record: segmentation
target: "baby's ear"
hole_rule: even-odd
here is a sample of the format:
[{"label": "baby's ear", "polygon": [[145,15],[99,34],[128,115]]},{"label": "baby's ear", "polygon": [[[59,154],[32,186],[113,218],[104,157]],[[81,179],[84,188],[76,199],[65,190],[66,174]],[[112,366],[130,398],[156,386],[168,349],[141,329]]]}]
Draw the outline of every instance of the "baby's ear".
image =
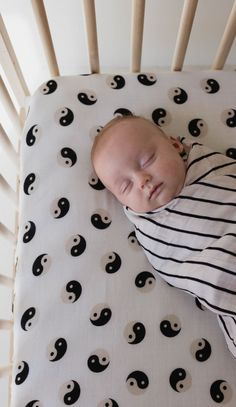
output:
[{"label": "baby's ear", "polygon": [[170,136],[169,139],[172,144],[180,154],[183,153],[184,149],[184,147],[182,143],[181,143],[179,139],[173,138],[175,137]]}]

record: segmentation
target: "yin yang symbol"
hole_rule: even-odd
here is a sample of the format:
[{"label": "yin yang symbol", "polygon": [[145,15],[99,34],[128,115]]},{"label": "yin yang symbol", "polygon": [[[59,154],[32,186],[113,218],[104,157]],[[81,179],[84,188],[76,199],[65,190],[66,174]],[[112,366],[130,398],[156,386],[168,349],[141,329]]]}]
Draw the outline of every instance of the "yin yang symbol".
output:
[{"label": "yin yang symbol", "polygon": [[23,242],[26,243],[30,242],[33,238],[35,234],[36,230],[35,222],[29,221],[25,224],[24,228],[25,232],[23,236]]},{"label": "yin yang symbol", "polygon": [[109,227],[112,221],[108,212],[102,209],[98,209],[96,213],[94,213],[91,217],[91,222],[93,226],[97,229],[105,229]]},{"label": "yin yang symbol", "polygon": [[100,191],[105,189],[105,187],[101,181],[100,180],[95,173],[92,173],[89,179],[89,182],[88,182],[91,187],[96,190]]},{"label": "yin yang symbol", "polygon": [[130,392],[135,395],[139,395],[145,392],[147,388],[149,385],[149,380],[147,376],[144,372],[140,371],[132,371],[134,372],[130,373],[126,380],[127,385]]},{"label": "yin yang symbol", "polygon": [[156,280],[153,274],[147,271],[143,271],[136,276],[135,280],[135,284],[138,289],[142,292],[147,293],[151,291],[154,287],[156,282]]},{"label": "yin yang symbol", "polygon": [[194,137],[205,136],[208,130],[206,122],[202,119],[198,118],[194,119],[193,119],[189,122],[188,127],[189,133]]},{"label": "yin yang symbol", "polygon": [[160,325],[160,329],[163,335],[170,338],[177,336],[180,333],[181,329],[181,323],[179,319],[176,315],[168,315],[161,321]]},{"label": "yin yang symbol", "polygon": [[40,90],[42,94],[47,95],[53,93],[57,88],[57,82],[54,80],[49,80],[49,81],[41,86]]},{"label": "yin yang symbol", "polygon": [[204,361],[208,360],[211,354],[211,346],[209,342],[204,338],[199,338],[194,341],[193,341],[191,345],[190,350],[191,353],[194,358],[195,359],[200,362],[204,362]]},{"label": "yin yang symbol", "polygon": [[68,147],[65,147],[61,149],[57,156],[58,163],[62,166],[65,167],[70,167],[74,166],[77,161],[77,156],[74,150]]},{"label": "yin yang symbol", "polygon": [[228,150],[227,148],[226,154],[229,158],[236,159],[236,148],[229,148]]},{"label": "yin yang symbol", "polygon": [[15,379],[15,383],[16,385],[20,385],[27,379],[29,372],[29,366],[27,362],[23,361],[17,366],[17,369],[18,373],[16,375]]},{"label": "yin yang symbol", "polygon": [[100,373],[104,371],[109,366],[110,362],[108,353],[105,350],[101,349],[97,349],[88,359],[87,363],[88,367],[92,372],[96,373]]},{"label": "yin yang symbol", "polygon": [[71,405],[75,403],[79,399],[81,391],[80,386],[78,382],[74,380],[70,380],[62,385],[59,391],[59,397],[62,402],[66,405]]},{"label": "yin yang symbol", "polygon": [[140,250],[140,246],[137,239],[134,231],[132,232],[128,235],[128,242],[131,248],[135,250]]},{"label": "yin yang symbol", "polygon": [[186,102],[188,98],[188,96],[185,90],[179,87],[175,87],[177,88],[171,88],[168,93],[169,93],[169,96],[172,101],[177,104],[182,104]]},{"label": "yin yang symbol", "polygon": [[36,178],[36,174],[32,173],[31,173],[27,175],[24,181],[23,188],[25,194],[30,195],[37,189],[39,181],[38,179],[38,175]]},{"label": "yin yang symbol", "polygon": [[68,303],[75,303],[80,297],[82,292],[82,288],[81,284],[77,281],[75,280],[71,280],[73,281],[69,281],[63,289],[62,292],[62,298],[63,302]]},{"label": "yin yang symbol", "polygon": [[121,265],[121,259],[119,255],[115,252],[110,252],[103,256],[102,261],[102,268],[105,268],[105,271],[109,274],[115,273],[120,269]]},{"label": "yin yang symbol", "polygon": [[152,119],[154,122],[154,123],[160,127],[168,125],[171,121],[171,117],[169,113],[163,108],[156,108],[152,113]]},{"label": "yin yang symbol", "polygon": [[123,116],[133,116],[133,114],[129,109],[125,108],[119,108],[117,109],[116,109],[113,115],[116,117]]},{"label": "yin yang symbol", "polygon": [[220,380],[216,380],[216,381],[212,383],[210,390],[210,394],[212,398],[216,403],[225,404],[229,402],[231,400],[233,392],[232,394],[232,391],[231,386],[226,382],[228,381]]},{"label": "yin yang symbol", "polygon": [[218,92],[220,88],[219,83],[214,79],[210,78],[208,79],[203,79],[201,82],[201,86],[204,91],[209,94],[214,94]]},{"label": "yin yang symbol", "polygon": [[221,119],[223,123],[224,124],[231,128],[232,128],[236,127],[236,109],[226,109],[228,110],[224,110],[221,115]]},{"label": "yin yang symbol", "polygon": [[188,371],[182,368],[176,368],[171,374],[169,380],[171,387],[177,392],[183,392],[187,390],[191,387],[192,381],[191,377]]},{"label": "yin yang symbol", "polygon": [[24,407],[43,407],[39,400],[32,400],[31,402],[27,403],[28,404]]},{"label": "yin yang symbol", "polygon": [[105,399],[101,401],[98,405],[98,407],[119,407],[118,403],[113,399],[109,398],[107,399]]},{"label": "yin yang symbol", "polygon": [[125,85],[125,78],[123,76],[119,75],[114,75],[116,76],[108,76],[108,77],[106,81],[109,87],[111,87],[113,89],[120,89],[124,87]]},{"label": "yin yang symbol", "polygon": [[39,255],[35,260],[32,267],[32,272],[35,277],[36,275],[36,277],[46,273],[49,269],[51,265],[51,257],[46,253]]},{"label": "yin yang symbol", "polygon": [[130,321],[126,326],[124,332],[124,336],[128,343],[134,345],[140,343],[144,339],[146,334],[146,330],[144,324],[138,321]]},{"label": "yin yang symbol", "polygon": [[54,362],[60,360],[65,354],[67,350],[67,343],[65,339],[63,338],[59,338],[51,341],[49,345],[48,344],[47,354],[49,361]]},{"label": "yin yang symbol", "polygon": [[41,133],[41,129],[39,125],[36,124],[32,126],[27,133],[26,138],[26,144],[30,147],[37,143],[40,137]]},{"label": "yin yang symbol", "polygon": [[82,235],[77,234],[77,235],[72,236],[68,241],[66,245],[67,252],[72,256],[75,257],[79,256],[85,251],[86,247],[86,241]]},{"label": "yin yang symbol", "polygon": [[68,212],[70,208],[70,204],[68,199],[64,197],[54,200],[51,206],[51,213],[54,218],[55,219],[59,219],[64,217]]},{"label": "yin yang symbol", "polygon": [[97,102],[97,98],[95,93],[93,91],[89,90],[81,90],[78,94],[78,99],[81,103],[89,106],[95,104]]},{"label": "yin yang symbol", "polygon": [[67,107],[62,107],[56,112],[55,116],[57,123],[64,127],[69,125],[73,122],[74,118],[74,114],[71,109],[70,109]]},{"label": "yin yang symbol", "polygon": [[157,79],[155,74],[149,73],[142,73],[137,76],[138,81],[143,85],[148,86],[154,85],[156,83]]},{"label": "yin yang symbol", "polygon": [[97,304],[92,310],[90,314],[90,322],[95,326],[103,326],[107,324],[110,320],[112,315],[112,312],[110,308],[107,304],[101,303],[103,304]]},{"label": "yin yang symbol", "polygon": [[34,325],[38,318],[36,318],[36,309],[33,307],[31,307],[25,311],[21,319],[21,326],[23,330],[28,331],[33,328]]}]

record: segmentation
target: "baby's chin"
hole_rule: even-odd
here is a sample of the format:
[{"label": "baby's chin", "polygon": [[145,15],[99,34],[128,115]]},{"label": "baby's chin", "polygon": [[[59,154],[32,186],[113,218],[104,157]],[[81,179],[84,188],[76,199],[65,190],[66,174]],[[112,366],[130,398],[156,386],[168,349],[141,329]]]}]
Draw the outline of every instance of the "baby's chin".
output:
[{"label": "baby's chin", "polygon": [[[144,213],[156,210],[157,209],[161,206],[159,205],[153,205],[155,204],[150,205],[146,204],[148,205],[143,205],[141,206],[137,205],[136,207],[136,205],[133,207],[128,206],[131,210],[135,212],[142,213]],[[127,206],[128,205],[125,205],[123,206]]]},{"label": "baby's chin", "polygon": [[[159,202],[158,203],[154,201],[152,202],[148,202],[145,204],[140,205],[138,204],[133,207],[132,208],[128,206],[129,208],[135,212],[141,213],[145,213],[153,211],[161,208],[168,204],[174,197],[171,196],[170,198],[169,196],[159,200]],[[126,206],[128,205],[123,205]]]},{"label": "baby's chin", "polygon": [[145,206],[147,207],[143,207],[129,208],[133,211],[139,213],[145,213],[153,211],[160,208],[160,206]]}]

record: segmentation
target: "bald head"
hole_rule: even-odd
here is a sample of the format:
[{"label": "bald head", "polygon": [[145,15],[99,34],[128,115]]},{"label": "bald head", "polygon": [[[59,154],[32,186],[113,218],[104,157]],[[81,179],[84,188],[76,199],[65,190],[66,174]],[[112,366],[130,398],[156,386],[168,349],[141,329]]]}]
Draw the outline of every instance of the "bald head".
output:
[{"label": "bald head", "polygon": [[[96,137],[93,144],[91,152],[91,159],[96,171],[96,164],[95,166],[96,157],[102,150],[107,142],[116,142],[117,135],[121,135],[123,131],[127,130],[128,130],[130,125],[133,128],[140,128],[140,126],[144,126],[147,131],[155,131],[156,135],[165,136],[164,132],[156,125],[149,120],[143,117],[130,115],[131,116],[119,116],[113,119],[106,124]],[[126,138],[130,134],[126,131]],[[147,136],[143,132],[143,137]]]}]

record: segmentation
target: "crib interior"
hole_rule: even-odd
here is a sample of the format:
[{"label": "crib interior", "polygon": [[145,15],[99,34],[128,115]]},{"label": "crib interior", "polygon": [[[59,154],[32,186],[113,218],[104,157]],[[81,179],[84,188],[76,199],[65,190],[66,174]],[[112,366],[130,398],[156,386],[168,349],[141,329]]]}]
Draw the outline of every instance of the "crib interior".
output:
[{"label": "crib interior", "polygon": [[[13,47],[11,39],[7,32],[3,14],[0,18],[0,56],[1,60],[0,93],[1,118],[0,127],[0,249],[1,260],[0,279],[0,398],[5,397],[1,402],[2,407],[10,402],[10,389],[12,354],[12,335],[13,319],[12,306],[14,291],[14,273],[17,256],[15,252],[18,227],[19,203],[19,149],[21,134],[27,110],[27,104],[28,98],[32,92],[27,83],[27,78],[24,78],[21,67]],[[122,3],[123,13],[128,10],[131,16],[130,27],[130,37],[125,40],[130,43],[129,60],[124,70],[134,72],[144,71],[147,67],[142,63],[142,55],[145,55],[145,47],[149,46],[148,41],[143,40],[143,35],[148,26],[151,10],[150,3],[143,0],[134,0],[127,5],[127,1]],[[103,31],[97,28],[97,19],[98,9],[101,18],[101,10],[98,3],[93,0],[83,0],[80,5],[84,15],[79,17],[84,20],[84,38],[78,38],[79,46],[74,49],[77,59],[80,58],[80,46],[87,50],[89,63],[89,68],[85,71],[76,73],[98,73],[103,72],[103,64],[99,54],[99,45],[103,40],[103,36],[97,35]],[[48,73],[43,79],[64,74],[63,62],[57,60],[57,50],[53,38],[53,33],[50,29],[50,20],[53,16],[50,7],[50,1],[32,0],[28,7],[32,6],[32,10],[40,37],[45,60],[48,66]],[[181,71],[185,67],[184,63],[192,28],[197,21],[197,8],[205,6],[203,0],[185,0],[182,5],[172,60],[168,69],[175,71]],[[219,33],[219,43],[214,56],[210,65],[211,69],[216,70],[224,69],[228,56],[235,59],[235,45],[233,46],[236,29],[236,1],[223,2],[218,0],[217,4],[224,8],[226,4],[229,11],[227,20],[223,31]],[[207,36],[211,29],[210,23],[208,27],[202,27],[203,35]],[[158,60],[158,48],[152,52]],[[107,4],[103,0],[103,13]],[[8,396],[2,389],[8,388]],[[112,0],[109,6],[112,10]],[[104,38],[109,38],[108,32]],[[47,13],[47,6],[51,12]],[[122,23],[118,29],[122,30]],[[67,21],[67,30],[70,25]],[[37,86],[43,81],[40,79]],[[208,13],[210,8],[208,3]],[[30,49],[28,55],[30,59]],[[20,31],[17,35],[21,35]]]}]

